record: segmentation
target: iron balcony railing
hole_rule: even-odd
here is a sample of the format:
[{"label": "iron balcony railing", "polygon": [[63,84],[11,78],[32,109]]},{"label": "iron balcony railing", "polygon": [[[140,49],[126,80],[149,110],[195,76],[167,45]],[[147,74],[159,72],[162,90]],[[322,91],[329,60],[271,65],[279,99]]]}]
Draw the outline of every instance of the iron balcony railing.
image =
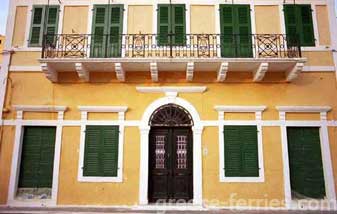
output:
[{"label": "iron balcony railing", "polygon": [[102,35],[78,34],[60,34],[56,35],[45,35],[43,42],[42,58],[118,58],[122,57],[131,58],[297,58],[301,57],[301,49],[298,41],[295,36],[288,37],[283,34],[257,34],[243,35],[235,34],[231,35],[217,34],[197,34],[179,35],[169,34],[165,35],[149,34]]}]

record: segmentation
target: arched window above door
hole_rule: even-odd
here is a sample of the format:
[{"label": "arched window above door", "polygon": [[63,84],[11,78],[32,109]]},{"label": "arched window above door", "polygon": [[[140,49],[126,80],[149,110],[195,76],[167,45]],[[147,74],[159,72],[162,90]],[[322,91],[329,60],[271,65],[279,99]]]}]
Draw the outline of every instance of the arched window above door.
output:
[{"label": "arched window above door", "polygon": [[188,111],[184,108],[178,105],[172,104],[167,104],[160,107],[154,111],[150,118],[149,123],[150,126],[157,127],[187,127],[193,126],[193,121],[191,116]]}]

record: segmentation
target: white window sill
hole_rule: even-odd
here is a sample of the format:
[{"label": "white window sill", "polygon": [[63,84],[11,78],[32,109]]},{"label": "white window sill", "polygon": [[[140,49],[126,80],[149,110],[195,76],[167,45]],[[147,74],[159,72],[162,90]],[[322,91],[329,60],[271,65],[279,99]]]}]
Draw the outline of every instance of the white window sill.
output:
[{"label": "white window sill", "polygon": [[316,52],[325,51],[331,51],[331,50],[330,46],[316,46],[314,47],[301,47],[301,51],[318,51]]},{"label": "white window sill", "polygon": [[250,182],[255,183],[261,183],[265,182],[265,180],[263,176],[259,176],[261,177],[220,177],[220,182],[237,182],[237,183],[241,182],[246,183]]},{"label": "white window sill", "polygon": [[17,52],[40,52],[42,51],[42,47],[14,47],[14,51]]},{"label": "white window sill", "polygon": [[120,176],[114,177],[99,177],[79,176],[78,179],[79,182],[95,182],[99,183],[97,182],[116,183],[121,183],[123,180],[121,174]]}]

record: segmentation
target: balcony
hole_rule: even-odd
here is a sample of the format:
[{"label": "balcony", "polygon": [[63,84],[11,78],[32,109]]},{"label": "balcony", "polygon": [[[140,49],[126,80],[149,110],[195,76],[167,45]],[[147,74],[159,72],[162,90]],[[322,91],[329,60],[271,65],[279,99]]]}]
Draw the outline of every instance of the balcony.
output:
[{"label": "balcony", "polygon": [[80,79],[90,81],[90,72],[115,72],[118,81],[125,81],[128,72],[141,72],[148,71],[151,76],[152,81],[157,82],[161,72],[186,72],[186,81],[193,81],[193,77],[196,72],[216,72],[218,82],[226,81],[227,73],[232,72],[251,72],[253,82],[263,81],[266,72],[285,72],[284,81],[291,81],[296,78],[303,67],[305,60],[301,56],[301,49],[299,43],[286,37],[286,35],[278,34],[229,35],[217,34],[162,35],[150,34],[104,35],[72,34],[62,34],[60,35],[45,35],[42,52],[42,56],[40,60],[42,69],[46,74],[47,78],[54,82],[58,82],[58,73],[63,72],[77,72]]}]

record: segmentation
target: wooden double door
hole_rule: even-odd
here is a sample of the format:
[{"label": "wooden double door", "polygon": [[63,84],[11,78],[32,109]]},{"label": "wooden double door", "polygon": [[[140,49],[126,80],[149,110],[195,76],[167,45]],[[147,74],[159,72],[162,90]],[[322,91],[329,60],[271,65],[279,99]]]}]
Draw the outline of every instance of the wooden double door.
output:
[{"label": "wooden double door", "polygon": [[186,128],[176,127],[169,128],[165,127],[166,128],[151,128],[149,146],[149,184],[148,195],[150,203],[161,202],[165,203],[188,202],[193,198],[193,155],[192,151],[193,147],[192,131],[190,127]]}]

